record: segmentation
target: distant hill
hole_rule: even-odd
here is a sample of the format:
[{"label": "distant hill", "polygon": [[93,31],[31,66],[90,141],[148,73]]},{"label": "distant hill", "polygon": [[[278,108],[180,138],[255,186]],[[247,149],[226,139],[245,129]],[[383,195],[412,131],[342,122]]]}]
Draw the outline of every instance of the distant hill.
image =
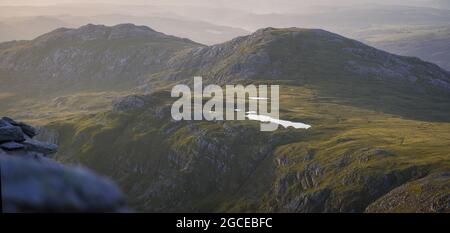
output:
[{"label": "distant hill", "polygon": [[19,17],[20,18],[0,18],[0,33],[0,42],[15,40],[28,40],[33,39],[38,36],[45,33],[61,27],[78,27],[90,23],[96,24],[113,25],[124,23],[124,22],[147,26],[170,35],[187,38],[203,44],[214,44],[221,43],[239,36],[245,35],[251,33],[243,29],[216,25],[208,22],[182,19],[158,17],[141,17],[118,14],[108,14],[106,15],[84,16],[58,15],[54,16]]},{"label": "distant hill", "polygon": [[355,34],[355,36],[371,45],[384,50],[394,53],[407,56],[414,56],[434,63],[445,69],[450,70],[450,27],[423,27],[418,26],[414,27],[400,27],[372,29],[367,29]]},{"label": "distant hill", "polygon": [[438,5],[430,5],[430,7],[416,7],[368,4],[370,5],[316,6],[289,13],[255,14],[238,15],[222,23],[226,25],[243,27],[249,30],[255,30],[259,28],[268,26],[277,27],[323,28],[366,43],[389,52],[409,56],[415,56],[427,61],[435,63],[448,70],[448,52],[450,42],[447,34],[450,20],[450,9],[444,7],[434,8]]},{"label": "distant hill", "polygon": [[75,25],[63,21],[58,19],[54,17],[42,16],[26,18],[20,18],[0,19],[0,29],[2,32],[0,35],[0,42],[16,40],[29,40],[60,27],[71,27]]},{"label": "distant hill", "polygon": [[304,12],[285,14],[281,13],[263,14],[253,14],[241,15],[229,21],[226,25],[239,26],[248,29],[256,29],[269,26],[276,27],[291,27],[322,28],[330,30],[343,29],[349,30],[353,29],[378,26],[387,25],[393,26],[397,25],[408,26],[426,25],[431,26],[439,26],[448,25],[450,18],[450,10],[433,8],[389,5],[368,5],[338,6],[318,6],[311,9],[311,13]]},{"label": "distant hill", "polygon": [[[250,32],[268,26],[281,27],[322,28],[366,43],[389,52],[401,55],[414,56],[439,65],[443,68],[449,70],[446,53],[448,41],[442,33],[434,33],[433,30],[441,30],[449,27],[450,17],[450,9],[446,8],[444,1],[430,1],[429,7],[375,4],[355,5],[342,4],[325,6],[316,6],[289,9],[288,13],[257,14],[235,9],[220,9],[212,7],[188,6],[123,6],[119,8],[100,4],[90,6],[73,4],[47,7],[25,6],[3,6],[3,17],[14,15],[22,15],[22,17],[0,19],[0,41],[19,40],[30,40],[42,34],[60,27],[77,27],[90,23],[110,26],[122,23],[131,23],[139,25],[144,25],[166,34],[190,39],[196,42],[208,45],[223,43],[236,37],[250,34]],[[376,41],[372,41],[372,37],[376,37]]]}]

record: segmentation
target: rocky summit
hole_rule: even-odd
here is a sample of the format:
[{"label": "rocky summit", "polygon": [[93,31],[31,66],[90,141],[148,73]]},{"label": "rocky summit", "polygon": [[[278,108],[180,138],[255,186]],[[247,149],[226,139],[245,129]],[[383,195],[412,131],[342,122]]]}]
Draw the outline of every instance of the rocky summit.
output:
[{"label": "rocky summit", "polygon": [[38,134],[37,130],[32,126],[4,117],[0,119],[0,162],[3,212],[118,212],[127,211],[122,193],[111,180],[99,176],[84,168],[64,166],[46,156],[56,153],[57,149],[56,145],[31,139]]},{"label": "rocky summit", "polygon": [[[58,91],[66,92],[70,89],[75,90],[84,90],[93,89],[97,90],[124,89],[132,85],[136,85],[150,73],[158,73],[166,66],[166,62],[177,53],[185,49],[202,46],[192,41],[163,34],[144,26],[137,26],[129,24],[122,24],[111,27],[90,24],[76,29],[59,28],[30,41],[9,42],[0,44],[0,69],[1,75],[7,77],[9,72],[15,73],[10,77],[20,77],[30,80],[27,85],[19,84],[15,78],[8,81],[8,89],[17,88],[22,91],[25,89],[34,94],[44,94],[36,91],[40,89],[52,89],[51,93]],[[64,90],[60,90],[61,86],[65,86]]]}]

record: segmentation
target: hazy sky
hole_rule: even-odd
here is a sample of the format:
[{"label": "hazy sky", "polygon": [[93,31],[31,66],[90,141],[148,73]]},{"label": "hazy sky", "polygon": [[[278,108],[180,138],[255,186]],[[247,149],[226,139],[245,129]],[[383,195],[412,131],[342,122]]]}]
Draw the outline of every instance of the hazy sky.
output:
[{"label": "hazy sky", "polygon": [[370,3],[385,4],[417,5],[423,5],[436,0],[357,0],[129,0],[125,1],[121,0],[0,0],[0,5],[42,5],[68,3],[102,3],[125,4],[147,4],[170,5],[174,4],[177,5],[193,5],[216,6],[229,6],[236,7],[243,6],[247,9],[249,6],[258,7],[274,7],[286,4],[298,6],[307,5],[323,5],[358,4]]},{"label": "hazy sky", "polygon": [[[172,6],[195,6],[219,8],[229,8],[235,10],[239,10],[254,13],[301,13],[303,9],[308,12],[309,10],[308,6],[313,6],[317,5],[322,6],[337,6],[354,5],[375,4],[394,5],[425,6],[436,7],[438,2],[445,3],[450,2],[450,0],[129,0],[125,1],[121,0],[0,0],[0,5],[27,5],[42,6],[49,5],[72,4],[82,5],[99,3],[104,4],[108,4],[110,9],[116,5],[135,5]],[[96,8],[92,8],[91,10],[97,9],[101,11],[100,7]],[[81,12],[73,12],[73,14],[79,13]]]}]

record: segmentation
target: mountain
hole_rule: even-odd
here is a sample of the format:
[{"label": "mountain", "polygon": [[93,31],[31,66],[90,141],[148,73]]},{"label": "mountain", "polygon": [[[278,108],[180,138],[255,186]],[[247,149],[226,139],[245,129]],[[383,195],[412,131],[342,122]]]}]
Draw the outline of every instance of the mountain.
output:
[{"label": "mountain", "polygon": [[221,43],[232,39],[239,36],[250,34],[250,32],[236,27],[223,26],[203,21],[186,19],[181,17],[171,18],[170,17],[144,16],[139,17],[137,16],[117,14],[110,14],[106,15],[99,15],[82,17],[72,16],[59,16],[60,19],[71,23],[75,25],[83,25],[89,23],[109,25],[115,25],[124,22],[132,23],[138,25],[145,25],[150,27],[155,30],[171,35],[184,38],[188,38],[192,40],[200,43],[209,45]]},{"label": "mountain", "polygon": [[[171,58],[169,65],[170,69],[159,74],[158,78],[169,80],[180,80],[195,76],[203,76],[209,82],[220,84],[251,80],[270,80],[294,84],[313,85],[324,94],[341,95],[341,98],[351,99],[356,95],[359,101],[351,100],[350,102],[361,107],[367,106],[397,114],[402,114],[409,111],[404,105],[400,104],[398,99],[388,97],[403,93],[418,99],[417,103],[427,99],[433,104],[440,103],[438,99],[442,98],[446,99],[449,93],[449,73],[435,65],[410,57],[403,57],[391,54],[378,50],[356,41],[323,30],[313,29],[298,29],[294,28],[282,29],[267,28],[259,30],[250,36],[244,36],[223,44],[207,47],[200,47],[185,51],[178,56]],[[357,85],[358,89],[348,90],[348,84]],[[375,98],[367,93],[375,93],[386,98]],[[428,108],[429,104],[427,100],[422,109]],[[430,118],[430,112],[424,113]]]},{"label": "mountain", "polygon": [[[418,6],[411,6],[376,4],[362,4],[314,5],[310,3],[300,7],[302,4],[285,1],[277,7],[286,8],[278,13],[263,13],[271,10],[257,11],[243,8],[243,3],[239,3],[239,7],[230,3],[226,5],[234,9],[220,8],[201,6],[129,6],[113,7],[103,4],[84,5],[76,4],[57,5],[45,7],[19,6],[13,7],[3,6],[3,17],[15,15],[15,18],[0,18],[0,41],[32,39],[42,34],[60,27],[78,27],[89,23],[109,25],[116,25],[124,22],[148,26],[153,29],[167,34],[190,39],[197,42],[208,45],[223,43],[236,37],[250,34],[248,30],[252,31],[262,27],[289,27],[322,28],[363,42],[375,47],[395,54],[418,57],[424,60],[437,64],[443,68],[448,70],[446,53],[448,40],[442,30],[447,30],[449,19],[449,9],[444,6],[445,2],[431,1],[427,4],[408,4]],[[247,3],[249,7],[255,3]],[[262,7],[265,3],[257,6]]]},{"label": "mountain", "polygon": [[442,7],[430,3],[428,7],[418,7],[395,5],[370,4],[350,5],[341,4],[334,6],[316,6],[297,8],[293,8],[287,13],[255,14],[257,13],[236,14],[232,17],[223,17],[219,19],[209,19],[210,22],[253,30],[263,27],[292,27],[321,28],[336,32],[340,34],[366,43],[370,45],[395,54],[418,57],[422,59],[439,65],[443,68],[448,70],[446,53],[449,42],[445,32],[449,25],[450,19],[450,13],[448,8]]},{"label": "mountain", "polygon": [[294,12],[289,14],[281,13],[259,14],[250,13],[245,15],[240,15],[224,23],[224,25],[239,27],[250,30],[254,30],[258,28],[270,26],[275,27],[293,27],[291,26],[314,28],[318,27],[330,30],[345,30],[346,33],[351,33],[353,29],[386,25],[392,25],[415,26],[419,25],[426,26],[441,26],[448,25],[450,14],[448,9],[440,9],[428,7],[419,7],[395,5],[362,4],[349,6],[342,5],[330,6],[318,6],[309,8],[302,12]]},{"label": "mountain", "polygon": [[145,25],[161,32],[179,37],[186,38],[202,43],[211,45],[227,41],[236,37],[249,34],[248,31],[238,28],[217,25],[202,21],[179,18],[174,18],[158,16],[138,16],[119,14],[104,14],[106,15],[83,16],[60,15],[5,18],[0,18],[0,32],[0,42],[15,40],[28,40],[33,39],[43,34],[61,27],[78,27],[89,23],[93,24],[116,25],[125,22],[140,25]]},{"label": "mountain", "polygon": [[[189,48],[201,46],[200,44],[184,39],[166,35],[155,31],[145,26],[135,26],[131,24],[123,24],[112,27],[92,25],[93,24],[74,29],[60,28],[30,41],[7,42],[0,45],[1,49],[0,53],[2,58],[0,62],[0,68],[7,73],[12,71],[14,76],[10,81],[9,89],[14,86],[15,81],[19,81],[17,88],[22,89],[26,87],[35,90],[46,89],[61,90],[61,86],[65,85],[66,89],[93,89],[123,88],[128,85],[136,85],[142,75],[149,73],[157,73],[165,66],[164,62],[181,50]],[[24,87],[23,78],[29,81]],[[17,76],[21,77],[20,81]]]},{"label": "mountain", "polygon": [[[441,102],[430,99],[448,95],[449,86],[448,73],[435,65],[413,58],[396,56],[370,47],[363,44],[323,30],[289,29],[262,29],[251,35],[237,38],[229,42],[208,47],[188,40],[162,34],[147,27],[123,24],[111,27],[96,25],[89,25],[74,29],[59,29],[29,41],[12,42],[0,44],[0,70],[9,84],[5,89],[27,89],[30,94],[44,96],[49,92],[54,97],[61,94],[90,90],[102,91],[151,90],[155,87],[185,80],[196,75],[204,76],[206,82],[223,83],[251,79],[287,81],[318,86],[322,92],[347,95],[348,82],[360,85],[362,92],[375,92],[385,96],[397,95],[399,91],[420,99],[427,99],[435,104]],[[405,112],[410,111],[394,99],[376,99],[367,96],[361,99],[359,105],[369,105],[390,111]],[[352,96],[360,90],[352,90]]]},{"label": "mountain", "polygon": [[[436,65],[415,58],[394,55],[327,31],[318,29],[266,28],[222,44],[207,46],[184,39],[164,35],[145,27],[122,25],[111,27],[90,25],[75,29],[60,29],[31,41],[0,43],[0,78],[7,80],[0,102],[6,114],[41,125],[48,131],[44,137],[56,139],[61,148],[55,158],[65,163],[81,163],[101,174],[112,177],[127,195],[130,205],[137,210],[155,212],[378,212],[412,211],[433,212],[448,212],[448,192],[444,189],[450,181],[445,173],[450,169],[448,154],[450,131],[450,74]],[[190,84],[194,75],[202,75],[205,83],[276,84],[280,85],[280,118],[312,125],[308,130],[281,127],[275,132],[261,132],[257,121],[173,121],[170,114],[171,105],[175,99],[170,97],[170,88],[177,83]],[[15,87],[38,91],[39,95],[25,96],[16,94]],[[420,196],[434,195],[429,202],[420,202]],[[387,200],[403,200],[407,199],[413,203],[394,202],[386,206]],[[66,83],[85,83],[77,89]],[[134,56],[121,64],[116,62],[127,56]],[[49,88],[57,89],[56,94],[49,94]],[[428,189],[417,191],[417,185]],[[39,85],[31,85],[33,78]]]},{"label": "mountain", "polygon": [[414,56],[436,64],[447,70],[450,70],[450,50],[450,27],[429,27],[417,26],[415,27],[401,27],[374,29],[367,29],[356,33],[355,38],[359,38],[363,41],[378,48],[398,54],[408,56]]},{"label": "mountain", "polygon": [[0,34],[0,42],[6,41],[34,39],[36,37],[45,33],[61,27],[72,27],[73,25],[65,22],[55,17],[41,16],[36,17],[26,18],[18,18],[0,19],[0,29],[3,33]]}]

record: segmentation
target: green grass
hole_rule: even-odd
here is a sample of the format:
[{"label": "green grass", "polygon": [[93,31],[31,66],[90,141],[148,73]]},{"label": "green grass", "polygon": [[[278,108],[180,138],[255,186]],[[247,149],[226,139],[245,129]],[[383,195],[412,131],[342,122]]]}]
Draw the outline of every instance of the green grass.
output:
[{"label": "green grass", "polygon": [[[337,203],[345,202],[342,210],[363,211],[366,206],[392,189],[408,181],[436,172],[449,170],[450,166],[448,151],[450,144],[450,123],[407,119],[397,116],[354,106],[339,98],[321,97],[314,88],[306,86],[282,86],[280,105],[282,109],[281,118],[303,122],[314,126],[309,130],[280,129],[274,132],[265,133],[259,132],[259,123],[250,121],[238,122],[217,123],[201,121],[192,123],[186,122],[175,123],[170,121],[170,116],[160,119],[155,115],[159,108],[171,104],[171,99],[160,96],[158,103],[139,110],[125,113],[106,112],[83,116],[72,121],[62,120],[51,123],[47,126],[61,133],[61,158],[66,154],[74,155],[67,161],[83,164],[102,174],[113,177],[128,195],[130,204],[135,208],[142,211],[287,211],[278,201],[295,197],[302,193],[314,193],[326,189],[332,190],[333,197],[328,205],[328,211],[339,211]],[[319,166],[321,171],[307,189],[296,177],[304,173],[308,166]],[[371,176],[376,180],[391,176],[397,173],[398,179],[374,192],[375,187],[368,187],[364,180]],[[199,144],[200,138],[217,147],[209,150]],[[243,128],[231,134],[226,132],[226,127],[235,125]],[[281,182],[287,182],[289,188],[281,192],[277,190]],[[353,138],[349,141],[338,142],[341,138]],[[287,159],[286,163],[279,164],[280,159]],[[312,152],[313,158],[305,159]]]}]

